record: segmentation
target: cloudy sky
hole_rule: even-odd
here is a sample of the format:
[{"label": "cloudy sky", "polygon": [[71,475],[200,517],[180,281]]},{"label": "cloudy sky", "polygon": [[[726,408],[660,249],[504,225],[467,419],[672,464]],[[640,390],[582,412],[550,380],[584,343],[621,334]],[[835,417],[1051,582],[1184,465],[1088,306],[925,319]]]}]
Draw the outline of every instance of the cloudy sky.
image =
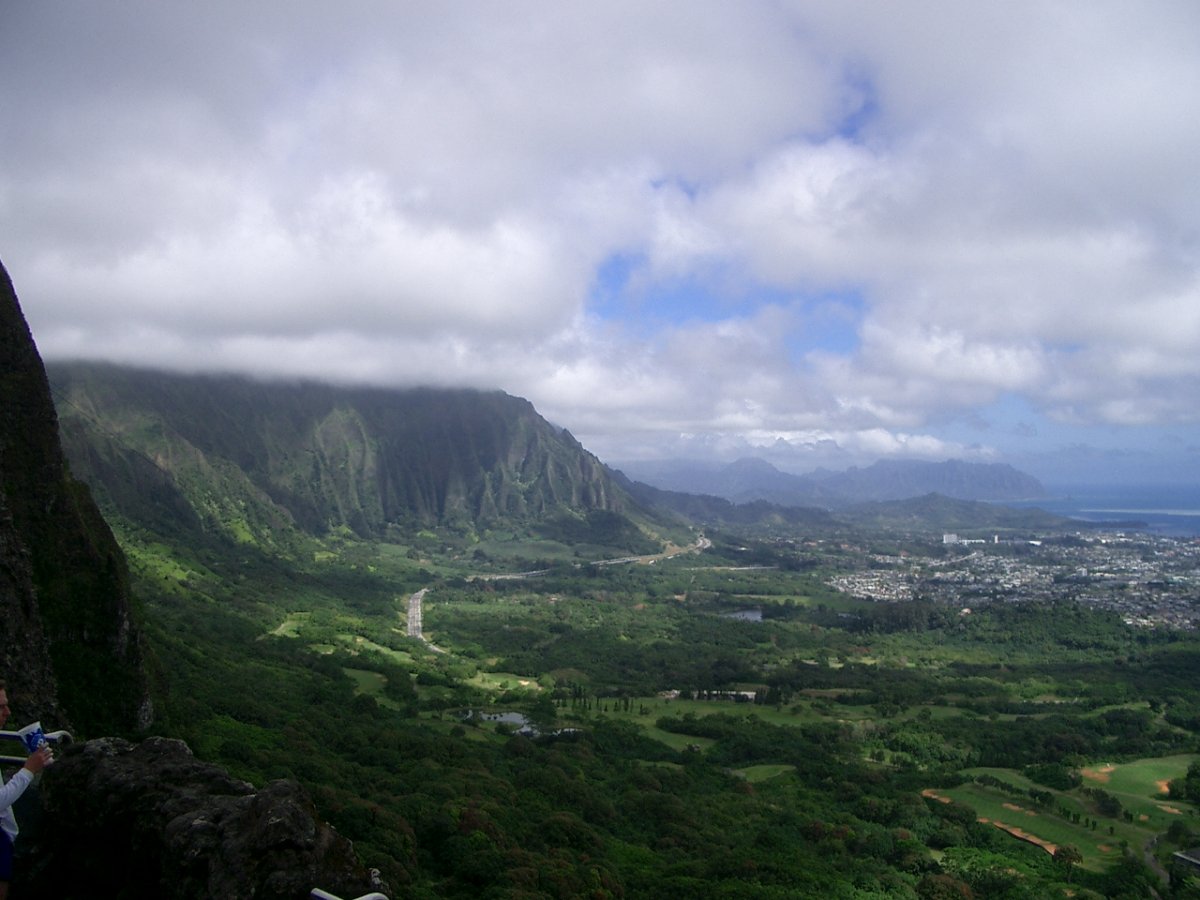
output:
[{"label": "cloudy sky", "polygon": [[794,471],[895,457],[1008,461],[1049,480],[1200,478],[1200,3],[1181,2],[853,2],[351,2],[9,0],[0,14],[0,247],[43,356],[361,382],[480,386],[523,396],[607,461],[762,452]]}]

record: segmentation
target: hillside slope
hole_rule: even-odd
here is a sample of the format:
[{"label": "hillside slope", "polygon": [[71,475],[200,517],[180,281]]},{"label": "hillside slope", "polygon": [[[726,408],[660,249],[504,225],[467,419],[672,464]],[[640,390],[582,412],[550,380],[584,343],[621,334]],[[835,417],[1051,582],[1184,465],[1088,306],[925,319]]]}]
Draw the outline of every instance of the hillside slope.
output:
[{"label": "hillside slope", "polygon": [[130,520],[176,529],[200,524],[241,541],[270,545],[286,543],[289,533],[320,535],[345,527],[363,538],[385,538],[390,530],[438,526],[472,528],[498,523],[538,523],[562,514],[622,513],[631,502],[602,464],[567,433],[545,421],[527,401],[501,393],[463,390],[344,388],[312,383],[271,383],[224,376],[192,376],[80,363],[53,365],[49,370],[63,425],[64,441],[76,472],[103,493],[107,503]]}]

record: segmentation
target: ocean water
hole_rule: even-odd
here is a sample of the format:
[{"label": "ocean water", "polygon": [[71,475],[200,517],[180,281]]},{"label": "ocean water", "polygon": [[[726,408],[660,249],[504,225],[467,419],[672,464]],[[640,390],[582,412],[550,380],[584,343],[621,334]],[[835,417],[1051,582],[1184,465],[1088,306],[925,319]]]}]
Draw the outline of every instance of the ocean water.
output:
[{"label": "ocean water", "polygon": [[1049,497],[1008,505],[1026,507],[1037,507],[1056,514],[1091,522],[1122,521],[1137,521],[1143,523],[1137,530],[1149,533],[1180,537],[1200,536],[1200,485],[1157,485],[1047,485]]}]

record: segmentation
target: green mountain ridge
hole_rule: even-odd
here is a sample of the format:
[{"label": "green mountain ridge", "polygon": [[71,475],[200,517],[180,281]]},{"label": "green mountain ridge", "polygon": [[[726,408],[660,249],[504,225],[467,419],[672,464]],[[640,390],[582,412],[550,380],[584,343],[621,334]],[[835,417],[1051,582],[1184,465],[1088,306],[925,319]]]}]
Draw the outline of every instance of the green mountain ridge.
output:
[{"label": "green mountain ridge", "polygon": [[471,529],[497,523],[534,525],[562,516],[623,512],[633,504],[604,466],[569,434],[544,420],[528,401],[502,393],[465,390],[344,388],[321,384],[264,382],[229,376],[193,376],[73,362],[47,367],[62,423],[64,443],[75,474],[92,485],[114,509],[131,521],[152,521],[173,529],[202,525],[241,542],[283,547],[298,535],[321,535],[344,528],[365,539],[384,538],[390,530],[443,526]]},{"label": "green mountain ridge", "polygon": [[931,492],[923,496],[899,500],[877,501],[860,503],[841,510],[839,514],[843,519],[857,527],[901,531],[915,527],[922,529],[948,531],[962,529],[1032,530],[1053,531],[1080,526],[1077,522],[1037,509],[1017,509],[987,502],[958,499]]}]

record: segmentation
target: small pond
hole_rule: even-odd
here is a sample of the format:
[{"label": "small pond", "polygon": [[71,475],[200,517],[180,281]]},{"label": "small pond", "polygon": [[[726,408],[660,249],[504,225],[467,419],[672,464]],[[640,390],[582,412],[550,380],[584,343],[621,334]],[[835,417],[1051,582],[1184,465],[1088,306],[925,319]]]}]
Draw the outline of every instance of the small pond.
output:
[{"label": "small pond", "polygon": [[719,614],[723,618],[753,622],[763,622],[763,616],[762,609],[758,607],[745,608]]},{"label": "small pond", "polygon": [[480,725],[485,724],[502,724],[510,726],[514,733],[524,735],[528,737],[560,736],[578,733],[580,729],[572,728],[555,729],[547,732],[540,731],[534,723],[525,715],[519,712],[510,711],[500,712],[485,712],[481,710],[475,709],[462,712],[460,716],[464,722],[472,722]]}]

